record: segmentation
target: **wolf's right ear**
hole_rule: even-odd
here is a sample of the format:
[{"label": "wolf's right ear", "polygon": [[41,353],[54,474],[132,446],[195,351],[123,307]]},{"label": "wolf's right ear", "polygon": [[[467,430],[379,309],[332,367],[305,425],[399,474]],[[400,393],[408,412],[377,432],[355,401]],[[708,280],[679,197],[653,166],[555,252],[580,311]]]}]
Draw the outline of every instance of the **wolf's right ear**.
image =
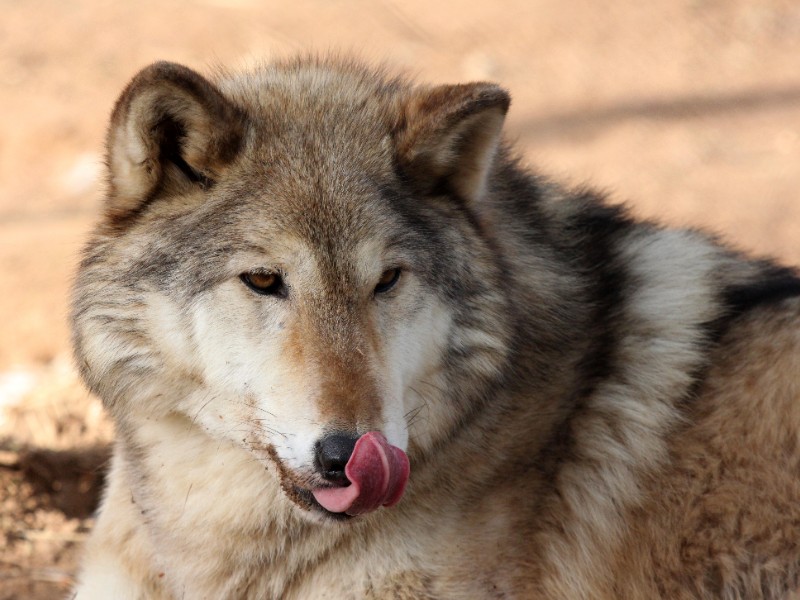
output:
[{"label": "wolf's right ear", "polygon": [[212,184],[238,153],[244,130],[244,114],[211,83],[191,69],[173,63],[158,62],[140,71],[123,91],[113,111],[107,142],[110,187],[106,214],[113,221],[123,220],[134,214],[152,199],[161,194],[185,192]]}]

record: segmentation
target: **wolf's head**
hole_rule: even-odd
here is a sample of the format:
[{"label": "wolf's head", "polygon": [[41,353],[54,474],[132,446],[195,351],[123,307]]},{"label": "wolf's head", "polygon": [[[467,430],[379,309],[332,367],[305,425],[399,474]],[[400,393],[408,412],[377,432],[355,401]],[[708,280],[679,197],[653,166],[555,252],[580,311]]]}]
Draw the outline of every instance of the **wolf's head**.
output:
[{"label": "wolf's head", "polygon": [[308,60],[209,81],[185,67],[161,62],[141,71],[124,91],[113,113],[108,138],[108,194],[104,217],[87,249],[75,287],[74,343],[84,378],[112,412],[124,439],[143,420],[175,419],[245,449],[278,468],[284,490],[298,505],[320,509],[310,492],[344,485],[355,442],[370,431],[375,449],[360,450],[359,462],[378,464],[393,452],[419,457],[452,434],[480,399],[481,389],[498,374],[510,337],[501,280],[504,267],[493,251],[488,197],[508,95],[496,86],[484,83],[422,88],[344,63]]}]

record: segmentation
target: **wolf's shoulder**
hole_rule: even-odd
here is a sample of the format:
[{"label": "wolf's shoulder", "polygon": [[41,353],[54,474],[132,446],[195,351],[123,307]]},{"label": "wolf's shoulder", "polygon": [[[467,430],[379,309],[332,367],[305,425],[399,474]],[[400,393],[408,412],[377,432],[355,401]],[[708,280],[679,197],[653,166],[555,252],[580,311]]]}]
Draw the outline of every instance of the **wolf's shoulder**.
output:
[{"label": "wolf's shoulder", "polygon": [[[628,523],[628,540],[618,573],[620,581],[628,580],[633,591],[677,598],[753,597],[780,598],[800,587],[800,562],[795,541],[800,538],[800,493],[798,439],[800,428],[800,296],[781,298],[769,293],[732,320],[710,355],[710,368],[686,410],[685,420],[669,440],[669,463],[650,478],[645,503],[633,510]],[[636,588],[646,582],[657,587],[650,591]]]}]

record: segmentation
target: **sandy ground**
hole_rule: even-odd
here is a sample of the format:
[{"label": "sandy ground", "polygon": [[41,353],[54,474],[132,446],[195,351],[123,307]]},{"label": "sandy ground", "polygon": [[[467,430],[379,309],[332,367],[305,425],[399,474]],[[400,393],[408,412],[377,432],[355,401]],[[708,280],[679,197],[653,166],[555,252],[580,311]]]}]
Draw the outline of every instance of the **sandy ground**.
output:
[{"label": "sandy ground", "polygon": [[708,227],[746,250],[800,264],[800,4],[794,0],[671,0],[603,3],[590,0],[512,0],[504,2],[321,0],[270,1],[210,0],[191,2],[74,0],[70,2],[0,0],[0,361],[0,523],[6,542],[0,545],[0,598],[54,598],[67,589],[74,573],[76,551],[88,531],[110,432],[96,404],[78,385],[69,362],[67,312],[70,281],[82,241],[101,203],[102,149],[107,116],[118,92],[139,67],[162,57],[203,70],[217,64],[241,66],[297,52],[338,50],[389,63],[431,82],[495,79],[511,90],[514,99],[506,131],[536,168],[569,182],[594,184],[631,205],[637,214],[677,224]]}]

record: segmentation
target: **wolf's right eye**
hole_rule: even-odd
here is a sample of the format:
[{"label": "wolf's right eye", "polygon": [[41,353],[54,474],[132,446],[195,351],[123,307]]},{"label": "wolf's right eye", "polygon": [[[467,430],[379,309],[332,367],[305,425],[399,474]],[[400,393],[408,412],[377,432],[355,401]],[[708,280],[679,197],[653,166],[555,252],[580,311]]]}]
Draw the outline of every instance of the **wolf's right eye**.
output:
[{"label": "wolf's right eye", "polygon": [[240,274],[240,279],[248,288],[257,293],[263,295],[268,295],[285,296],[285,287],[282,279],[280,275],[276,273],[252,272]]}]

